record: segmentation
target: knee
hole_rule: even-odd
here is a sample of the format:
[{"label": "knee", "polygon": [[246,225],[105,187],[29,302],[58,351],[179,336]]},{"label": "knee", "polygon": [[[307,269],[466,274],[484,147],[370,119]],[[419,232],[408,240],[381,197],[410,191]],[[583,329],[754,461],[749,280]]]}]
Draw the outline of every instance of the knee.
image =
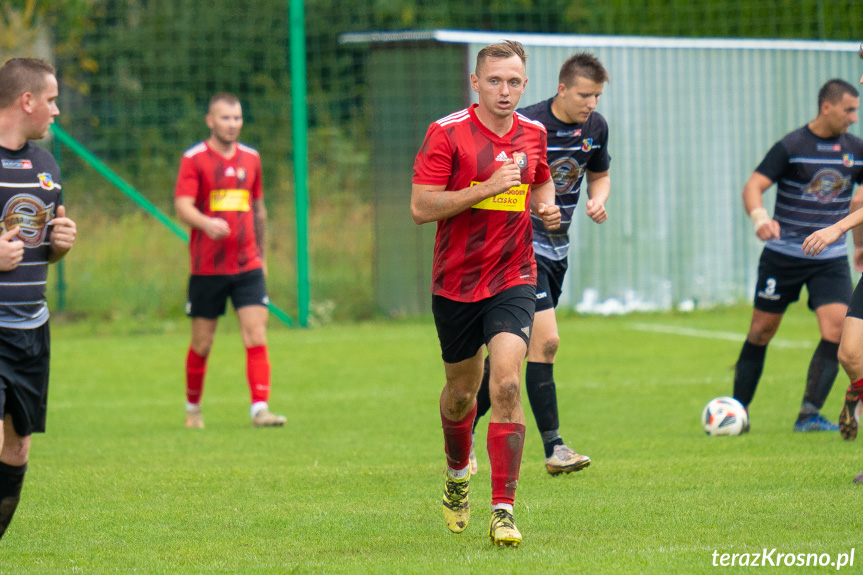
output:
[{"label": "knee", "polygon": [[555,357],[558,350],[560,339],[556,334],[546,339],[542,343],[542,353],[547,363],[553,363]]},{"label": "knee", "polygon": [[0,461],[8,465],[19,467],[24,465],[28,462],[29,447],[30,445],[29,436],[24,438],[16,437],[10,437],[7,435],[3,444],[2,452],[0,452]]},{"label": "knee", "polygon": [[520,404],[521,398],[521,390],[520,381],[518,375],[510,375],[501,379],[493,387],[493,399],[501,407],[508,409],[512,408]]},{"label": "knee", "polygon": [[861,363],[863,356],[859,347],[845,344],[845,340],[842,340],[839,347],[838,354],[838,359],[840,363],[846,371],[850,370],[856,372],[860,371]]},{"label": "knee", "polygon": [[767,346],[776,333],[776,329],[754,327],[748,332],[747,340],[754,345],[763,346]]}]

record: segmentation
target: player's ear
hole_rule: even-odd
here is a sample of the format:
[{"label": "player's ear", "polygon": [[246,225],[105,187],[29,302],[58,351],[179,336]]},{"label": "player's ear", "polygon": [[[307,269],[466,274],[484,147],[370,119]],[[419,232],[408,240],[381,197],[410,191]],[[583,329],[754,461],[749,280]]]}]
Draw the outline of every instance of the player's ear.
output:
[{"label": "player's ear", "polygon": [[479,87],[478,82],[479,80],[477,75],[471,72],[470,76],[470,80],[471,86],[474,92],[479,92]]},{"label": "player's ear", "polygon": [[30,92],[23,92],[19,98],[19,102],[23,110],[28,114],[33,112],[34,108],[35,99],[34,95]]}]

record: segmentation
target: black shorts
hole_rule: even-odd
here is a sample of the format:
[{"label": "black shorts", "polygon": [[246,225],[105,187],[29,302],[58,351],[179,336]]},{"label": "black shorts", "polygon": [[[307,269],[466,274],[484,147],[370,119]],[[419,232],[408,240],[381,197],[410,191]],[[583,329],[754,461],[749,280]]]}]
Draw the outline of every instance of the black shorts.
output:
[{"label": "black shorts", "polygon": [[254,305],[267,306],[269,302],[266,290],[266,286],[262,268],[234,275],[190,275],[186,308],[186,316],[214,319],[225,314],[227,297],[229,297],[235,310],[245,306]]},{"label": "black shorts", "polygon": [[764,249],[760,258],[754,302],[755,309],[770,313],[784,313],[788,305],[798,300],[802,286],[806,285],[808,292],[808,307],[813,310],[826,304],[839,303],[848,305],[851,299],[852,288],[849,263],[846,257],[833,258],[825,260],[811,260],[784,255],[769,249]]},{"label": "black shorts", "polygon": [[854,290],[850,304],[846,316],[863,319],[863,275]]},{"label": "black shorts", "polygon": [[50,354],[50,330],[47,322],[41,326],[33,329],[18,329],[0,328],[0,416],[10,415],[16,432],[19,436],[24,437],[45,431],[47,406]]},{"label": "black shorts", "polygon": [[459,302],[440,296],[432,295],[432,310],[437,330],[444,362],[449,363],[457,363],[475,356],[483,344],[487,345],[494,336],[500,333],[511,333],[519,336],[528,344],[533,320],[536,298],[534,285],[520,285],[505,290],[489,298],[475,302]]},{"label": "black shorts", "polygon": [[536,305],[535,312],[556,308],[561,294],[564,279],[568,266],[568,259],[552,260],[536,254],[537,272]]}]

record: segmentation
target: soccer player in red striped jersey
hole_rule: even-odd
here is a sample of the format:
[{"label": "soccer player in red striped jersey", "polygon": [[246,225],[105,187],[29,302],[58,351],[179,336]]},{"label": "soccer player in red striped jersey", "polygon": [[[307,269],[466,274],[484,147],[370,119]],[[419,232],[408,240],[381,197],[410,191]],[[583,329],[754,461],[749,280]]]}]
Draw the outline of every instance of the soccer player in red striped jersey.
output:
[{"label": "soccer player in red striped jersey", "polygon": [[560,211],[554,200],[554,187],[546,157],[546,130],[541,124],[514,112],[527,82],[524,48],[518,42],[506,41],[484,47],[478,54],[475,71],[470,77],[472,89],[478,94],[478,104],[432,123],[415,160],[411,202],[412,217],[417,224],[437,222],[432,279],[432,306],[447,378],[439,401],[447,461],[443,509],[448,529],[459,534],[467,527],[470,511],[468,496],[472,426],[476,411],[476,396],[482,379],[484,350],[489,352],[491,412],[487,443],[491,467],[492,509],[489,536],[494,545],[518,546],[523,539],[513,520],[513,506],[524,442],[525,419],[521,404],[521,369],[526,354],[535,306],[536,271],[530,210],[539,216],[550,230],[560,226]]},{"label": "soccer player in red striped jersey", "polygon": [[263,198],[259,152],[238,142],[243,122],[241,103],[233,94],[219,93],[211,97],[206,121],[211,133],[209,138],[186,151],[182,158],[175,192],[175,209],[179,219],[191,227],[190,253],[191,267],[186,313],[192,320],[192,337],[186,363],[186,427],[204,428],[201,403],[207,359],[213,343],[219,317],[225,314],[228,297],[236,310],[247,355],[247,377],[250,390],[252,425],[256,427],[283,426],[287,418],[269,412],[270,372],[266,336],[268,314],[265,278],[266,211]]}]

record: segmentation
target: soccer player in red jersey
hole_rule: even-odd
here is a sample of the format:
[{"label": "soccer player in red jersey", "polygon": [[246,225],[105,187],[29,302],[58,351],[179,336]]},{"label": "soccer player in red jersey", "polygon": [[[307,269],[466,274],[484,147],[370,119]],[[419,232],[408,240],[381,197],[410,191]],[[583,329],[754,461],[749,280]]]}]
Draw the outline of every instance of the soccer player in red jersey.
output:
[{"label": "soccer player in red jersey", "polygon": [[560,209],[555,205],[554,187],[547,161],[546,129],[541,124],[514,112],[527,82],[524,49],[518,42],[506,41],[484,47],[477,55],[475,73],[470,76],[472,89],[478,94],[478,104],[432,123],[415,160],[411,202],[412,217],[417,224],[438,222],[433,259],[432,308],[442,352],[446,381],[439,401],[447,461],[443,509],[448,529],[459,534],[467,527],[470,513],[468,497],[472,427],[476,412],[476,398],[483,372],[484,347],[489,352],[491,412],[487,441],[491,469],[492,509],[489,536],[494,545],[518,546],[523,539],[513,520],[513,506],[523,448],[526,421],[521,404],[521,369],[526,354],[535,307],[536,271],[530,210],[539,215],[550,230],[560,226]]},{"label": "soccer player in red jersey", "polygon": [[62,259],[73,246],[77,231],[75,222],[65,216],[59,167],[52,155],[31,141],[45,138],[59,110],[57,105],[58,85],[53,67],[45,61],[31,58],[13,58],[0,67],[0,214],[0,419],[0,538],[4,534],[12,519],[19,502],[28,462],[32,433],[44,433],[46,423],[50,354],[49,312],[45,296],[48,265]]},{"label": "soccer player in red jersey", "polygon": [[219,93],[211,97],[206,121],[211,136],[185,152],[181,161],[175,193],[175,208],[178,218],[191,227],[190,253],[191,267],[186,313],[192,320],[192,337],[186,363],[186,428],[204,428],[201,402],[207,359],[213,343],[219,317],[225,314],[228,296],[237,313],[247,357],[247,377],[250,390],[252,425],[256,427],[283,426],[287,418],[269,412],[270,372],[266,336],[268,314],[265,278],[266,211],[263,198],[259,152],[238,142],[243,120],[241,104],[233,94]]}]

